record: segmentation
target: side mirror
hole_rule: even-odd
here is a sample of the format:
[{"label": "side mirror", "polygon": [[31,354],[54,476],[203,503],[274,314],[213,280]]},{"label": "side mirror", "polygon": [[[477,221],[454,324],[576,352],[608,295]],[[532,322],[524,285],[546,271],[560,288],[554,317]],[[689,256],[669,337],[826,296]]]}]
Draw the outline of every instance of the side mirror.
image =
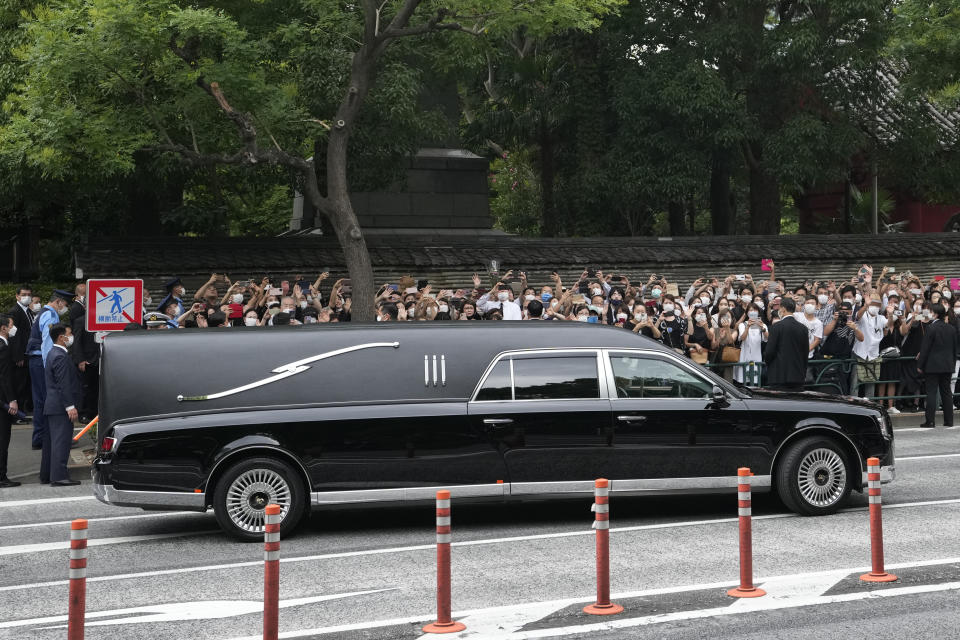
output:
[{"label": "side mirror", "polygon": [[722,388],[718,385],[713,385],[711,397],[713,402],[717,404],[723,405],[727,403],[727,398],[726,394]]}]

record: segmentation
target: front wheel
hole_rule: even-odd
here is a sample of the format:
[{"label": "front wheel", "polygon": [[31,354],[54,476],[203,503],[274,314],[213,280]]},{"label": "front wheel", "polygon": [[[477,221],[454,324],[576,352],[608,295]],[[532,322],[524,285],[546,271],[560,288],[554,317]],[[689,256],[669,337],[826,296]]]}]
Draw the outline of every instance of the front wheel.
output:
[{"label": "front wheel", "polygon": [[303,484],[291,466],[277,459],[262,457],[256,457],[239,461],[228,468],[218,482],[214,494],[214,511],[218,522],[223,530],[230,535],[243,541],[254,541],[263,540],[265,528],[265,507],[270,504],[278,504],[281,508],[281,536],[288,534],[296,526],[303,514],[305,499]]},{"label": "front wheel", "polygon": [[843,506],[851,492],[850,471],[847,456],[842,447],[833,439],[815,436],[803,439],[791,445],[784,455],[776,471],[777,490],[781,499],[790,510],[802,515],[824,515],[833,513]]}]

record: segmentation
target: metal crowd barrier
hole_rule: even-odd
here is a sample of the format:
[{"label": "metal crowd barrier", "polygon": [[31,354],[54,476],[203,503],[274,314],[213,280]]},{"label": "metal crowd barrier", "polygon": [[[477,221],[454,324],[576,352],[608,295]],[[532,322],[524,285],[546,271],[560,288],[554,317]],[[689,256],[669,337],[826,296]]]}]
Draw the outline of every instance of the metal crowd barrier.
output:
[{"label": "metal crowd barrier", "polygon": [[[855,358],[825,358],[808,360],[808,379],[804,384],[804,389],[842,395],[857,395],[858,389],[848,389],[853,368],[857,366],[859,360]],[[762,362],[711,362],[704,366],[724,376],[724,370],[729,372],[739,369],[742,373],[743,382],[747,387],[766,388],[766,364]],[[881,395],[861,396],[874,401],[895,400],[925,400],[925,394],[920,391],[914,394],[894,395]],[[872,384],[878,387],[889,384],[900,386],[902,379],[882,379],[865,383],[858,380],[858,388],[864,384]],[[884,362],[915,362],[915,356],[900,356],[895,358],[883,358],[880,365]],[[955,391],[953,397],[955,401],[960,395]],[[812,370],[813,374],[812,380],[809,374]]]}]

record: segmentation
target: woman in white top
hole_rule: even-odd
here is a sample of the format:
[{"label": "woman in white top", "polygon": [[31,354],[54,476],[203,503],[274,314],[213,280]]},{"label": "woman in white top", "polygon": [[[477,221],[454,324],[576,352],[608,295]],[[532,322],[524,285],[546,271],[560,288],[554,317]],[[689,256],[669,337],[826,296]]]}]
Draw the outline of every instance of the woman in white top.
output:
[{"label": "woman in white top", "polygon": [[736,367],[735,378],[738,382],[751,386],[760,386],[762,356],[761,347],[762,343],[768,340],[768,329],[760,318],[760,309],[754,302],[747,306],[747,313],[744,319],[739,325],[738,332],[741,343],[740,363],[756,363],[752,365],[743,365]]}]

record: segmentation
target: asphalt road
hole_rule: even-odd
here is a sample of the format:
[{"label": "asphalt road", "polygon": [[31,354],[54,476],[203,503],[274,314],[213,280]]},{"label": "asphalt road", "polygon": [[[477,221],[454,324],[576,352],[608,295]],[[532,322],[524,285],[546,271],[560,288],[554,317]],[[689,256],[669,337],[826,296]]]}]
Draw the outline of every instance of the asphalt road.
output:
[{"label": "asphalt road", "polygon": [[[897,429],[898,481],[884,486],[884,528],[888,569],[901,577],[898,582],[877,586],[862,585],[856,577],[869,568],[869,531],[865,497],[855,493],[848,509],[832,516],[808,519],[789,514],[772,497],[754,497],[755,579],[769,594],[762,598],[735,601],[724,594],[738,578],[736,504],[734,497],[612,498],[611,565],[613,599],[627,608],[619,616],[591,617],[579,611],[595,594],[594,543],[589,499],[515,504],[453,505],[453,604],[455,616],[467,624],[467,631],[447,636],[486,640],[530,638],[786,638],[811,633],[823,638],[955,638],[960,616],[960,430]],[[237,543],[219,533],[212,514],[156,513],[110,507],[91,498],[88,475],[73,471],[85,484],[63,490],[39,485],[29,474],[23,487],[0,491],[0,638],[63,638],[66,612],[69,520],[81,516],[90,520],[89,578],[87,587],[88,639],[256,638],[262,628],[262,544]],[[434,507],[335,509],[314,512],[309,522],[281,544],[281,638],[399,639],[424,637],[418,629],[435,614]]]}]

